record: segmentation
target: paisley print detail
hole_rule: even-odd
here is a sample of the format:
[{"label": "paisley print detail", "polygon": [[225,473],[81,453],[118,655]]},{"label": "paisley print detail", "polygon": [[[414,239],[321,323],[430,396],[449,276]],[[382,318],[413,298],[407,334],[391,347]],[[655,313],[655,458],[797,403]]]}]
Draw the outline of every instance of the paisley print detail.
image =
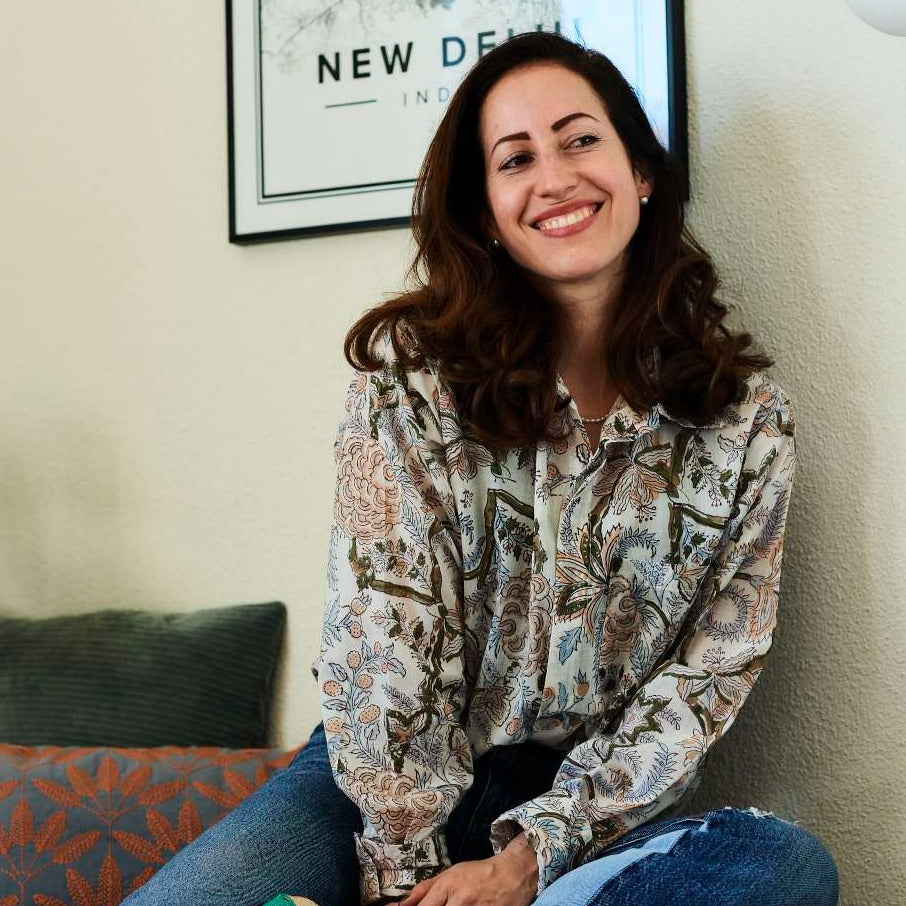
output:
[{"label": "paisley print detail", "polygon": [[498,607],[499,617],[498,624],[501,651],[508,660],[515,660],[524,655],[527,649],[529,628],[528,613],[530,606],[529,584],[531,579],[527,576],[520,576],[511,579],[506,583],[501,591]]},{"label": "paisley print detail", "polygon": [[415,828],[432,829],[434,817],[443,796],[437,791],[417,789],[415,780],[405,775],[364,766],[355,769],[349,778],[348,791],[385,841],[392,843],[404,842]]},{"label": "paisley print detail", "polygon": [[351,536],[363,540],[371,540],[387,536],[392,528],[400,522],[402,498],[402,488],[396,479],[380,445],[369,438],[349,436],[343,439],[338,455],[342,465],[339,473],[335,503],[335,517],[341,528]]},{"label": "paisley print detail", "polygon": [[628,579],[621,575],[615,575],[610,582],[607,607],[603,617],[600,651],[603,661],[611,660],[630,650],[639,634],[642,618],[642,612],[646,605],[642,589],[636,578]]},{"label": "paisley print detail", "polygon": [[665,445],[642,447],[631,454],[623,449],[616,455],[592,492],[602,500],[599,506],[611,508],[614,515],[620,515],[631,507],[639,521],[655,518],[654,502],[667,488],[670,477],[669,468],[672,449],[670,445]]},{"label": "paisley print detail", "polygon": [[374,374],[353,376],[336,447],[338,476],[328,566],[328,590],[320,656],[314,664],[332,765],[338,786],[360,806],[364,827],[357,839],[363,901],[401,895],[448,864],[444,826],[471,781],[472,760],[492,747],[532,740],[563,751],[564,760],[550,791],[500,816],[492,827],[492,843],[498,851],[523,828],[539,859],[539,890],[596,855],[620,835],[657,814],[693,787],[709,749],[730,728],[760,674],[776,622],[785,524],[795,463],[793,407],[784,392],[761,373],[749,377],[742,399],[703,427],[675,419],[660,405],[638,412],[619,399],[601,428],[600,447],[591,455],[573,402],[558,415],[570,432],[557,442],[495,455],[470,436],[436,366],[405,372],[388,343],[380,350],[388,364]]}]

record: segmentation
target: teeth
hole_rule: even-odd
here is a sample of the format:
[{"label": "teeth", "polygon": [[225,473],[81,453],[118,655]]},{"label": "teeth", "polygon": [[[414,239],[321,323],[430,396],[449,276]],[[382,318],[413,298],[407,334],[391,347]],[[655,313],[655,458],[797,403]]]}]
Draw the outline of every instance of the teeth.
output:
[{"label": "teeth", "polygon": [[596,209],[594,205],[590,205],[579,209],[563,216],[551,218],[543,221],[539,221],[537,225],[540,230],[551,230],[562,229],[584,220],[594,214]]}]

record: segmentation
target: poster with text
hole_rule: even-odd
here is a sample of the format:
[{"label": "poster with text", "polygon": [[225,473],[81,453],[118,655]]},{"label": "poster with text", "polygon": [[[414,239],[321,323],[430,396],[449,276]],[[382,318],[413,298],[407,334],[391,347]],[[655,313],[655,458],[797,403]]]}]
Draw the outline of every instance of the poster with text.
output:
[{"label": "poster with text", "polygon": [[472,64],[510,35],[537,30],[556,32],[608,55],[636,90],[663,144],[686,165],[685,57],[682,0],[227,0],[230,191],[230,241],[243,242],[407,224],[414,183],[427,147],[451,95]]}]

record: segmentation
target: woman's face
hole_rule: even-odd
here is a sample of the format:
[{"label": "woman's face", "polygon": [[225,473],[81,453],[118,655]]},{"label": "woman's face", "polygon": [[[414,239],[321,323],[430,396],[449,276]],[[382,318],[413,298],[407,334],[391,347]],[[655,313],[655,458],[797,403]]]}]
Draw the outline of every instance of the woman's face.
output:
[{"label": "woman's face", "polygon": [[581,287],[608,297],[618,284],[628,245],[639,223],[641,196],[650,193],[650,185],[635,173],[626,151],[595,91],[583,77],[557,64],[541,62],[509,72],[490,90],[480,113],[480,138],[486,166],[486,193],[490,216],[489,235],[499,240],[513,260],[532,274],[557,299]]}]

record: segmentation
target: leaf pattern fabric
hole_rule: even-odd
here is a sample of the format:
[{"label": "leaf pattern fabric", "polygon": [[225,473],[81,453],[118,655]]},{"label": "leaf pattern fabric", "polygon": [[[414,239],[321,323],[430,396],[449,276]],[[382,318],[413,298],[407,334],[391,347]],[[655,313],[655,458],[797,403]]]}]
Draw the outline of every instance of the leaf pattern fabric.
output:
[{"label": "leaf pattern fabric", "polygon": [[0,906],[117,906],[125,896],[146,882],[163,863],[226,814],[278,769],[286,766],[296,753],[277,750],[166,747],[146,749],[27,747],[0,744]]},{"label": "leaf pattern fabric", "polygon": [[450,813],[471,783],[473,759],[493,747],[533,740],[563,751],[564,760],[551,791],[497,818],[491,830],[495,852],[524,829],[538,857],[540,891],[564,873],[592,859],[625,832],[674,803],[693,783],[708,751],[731,725],[760,674],[776,620],[784,528],[795,462],[793,406],[786,394],[762,373],[748,378],[742,398],[702,427],[674,417],[660,404],[638,413],[620,397],[603,424],[598,449],[592,452],[573,401],[562,411],[567,437],[495,456],[467,432],[436,365],[405,371],[385,341],[382,369],[353,376],[336,445],[338,479],[328,562],[328,591],[320,656],[314,662],[335,781],[361,809],[365,830],[357,838],[363,903],[403,893],[449,864],[444,831]]}]

